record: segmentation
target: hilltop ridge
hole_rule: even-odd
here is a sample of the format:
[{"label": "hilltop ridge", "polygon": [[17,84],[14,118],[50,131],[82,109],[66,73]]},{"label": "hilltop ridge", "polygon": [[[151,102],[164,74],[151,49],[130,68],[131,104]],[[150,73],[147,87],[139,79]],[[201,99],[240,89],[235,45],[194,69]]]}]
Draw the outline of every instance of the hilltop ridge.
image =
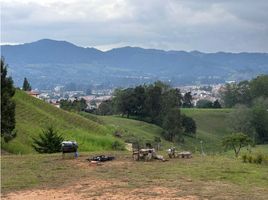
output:
[{"label": "hilltop ridge", "polygon": [[13,79],[17,85],[21,84],[23,78],[27,76],[34,87],[43,87],[48,86],[52,87],[58,84],[66,84],[66,82],[74,82],[78,84],[102,84],[112,87],[125,86],[145,83],[157,80],[168,81],[172,84],[193,84],[202,83],[206,84],[217,83],[223,83],[229,80],[242,80],[249,79],[259,74],[268,74],[268,53],[232,53],[228,52],[206,53],[195,51],[190,52],[173,50],[168,51],[157,49],[146,49],[139,47],[122,47],[103,52],[95,48],[86,48],[78,46],[66,41],[59,41],[48,39],[43,39],[35,42],[17,45],[1,45],[1,55],[4,56],[9,64]]}]

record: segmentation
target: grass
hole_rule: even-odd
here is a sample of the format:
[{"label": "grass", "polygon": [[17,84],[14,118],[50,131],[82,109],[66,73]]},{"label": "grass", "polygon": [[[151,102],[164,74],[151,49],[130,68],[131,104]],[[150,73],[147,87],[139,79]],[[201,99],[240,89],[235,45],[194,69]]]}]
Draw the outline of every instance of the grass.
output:
[{"label": "grass", "polygon": [[[230,128],[226,120],[228,115],[233,109],[199,109],[193,108],[187,109],[185,108],[180,110],[188,116],[192,117],[196,121],[197,127],[197,132],[194,137],[184,136],[185,142],[179,145],[178,148],[182,150],[189,150],[193,152],[201,152],[201,146],[200,141],[202,141],[203,149],[206,154],[216,154],[221,153],[226,154],[225,150],[222,145],[222,138],[227,135],[231,133]],[[169,148],[173,144],[164,140],[161,134],[163,130],[161,127],[132,119],[123,118],[119,116],[98,116],[86,113],[80,113],[85,117],[101,124],[105,126],[110,130],[114,131],[119,130],[123,135],[123,140],[128,140],[134,137],[139,138],[144,141],[153,141],[155,136],[161,137],[163,144],[163,149]]]},{"label": "grass", "polygon": [[[167,162],[154,161],[148,162],[140,162],[132,161],[130,153],[124,152],[99,152],[94,155],[103,153],[116,156],[116,160],[99,167],[89,167],[85,158],[95,154],[91,153],[84,154],[77,160],[68,159],[62,160],[60,154],[44,155],[27,155],[20,156],[14,155],[2,156],[2,190],[3,194],[13,191],[30,188],[52,188],[63,187],[68,183],[79,183],[88,180],[109,181],[113,183],[128,183],[123,185],[107,185],[104,189],[115,192],[127,190],[127,192],[153,187],[163,187],[176,190],[178,196],[193,195],[202,198],[226,197],[222,199],[268,199],[268,168],[267,164],[258,165],[254,164],[244,163],[239,159],[234,159],[227,156],[206,156],[204,157],[196,155],[191,159],[173,159]],[[147,195],[157,195],[147,191]]]},{"label": "grass", "polygon": [[[203,140],[203,148],[206,153],[217,153],[225,151],[222,147],[221,140],[222,138],[230,133],[228,125],[226,119],[231,110],[232,109],[194,109],[182,109],[182,113],[193,118],[196,122],[197,126],[197,134],[193,137],[185,136],[185,142],[179,145],[178,148],[185,150],[189,150],[195,152],[201,151],[200,141]],[[128,140],[134,137],[139,138],[144,141],[153,141],[155,136],[161,137],[164,142],[163,147],[167,148],[173,145],[169,142],[166,142],[161,136],[163,129],[158,126],[135,120],[131,119],[123,118],[119,116],[98,116],[86,113],[82,113],[83,116],[104,125],[109,129],[114,131],[118,130],[123,133],[123,139]]]},{"label": "grass", "polygon": [[223,148],[221,142],[222,138],[230,133],[229,127],[226,119],[231,111],[231,109],[194,109],[182,109],[182,113],[187,114],[185,115],[192,117],[196,121],[197,129],[196,137],[194,138],[187,137],[184,146],[187,146],[193,150],[200,151],[201,147],[200,141],[203,140],[203,148],[206,153],[214,153],[223,152]]},{"label": "grass", "polygon": [[112,135],[111,131],[102,125],[89,119],[87,119],[75,113],[71,113],[57,108],[36,98],[31,97],[22,91],[17,90],[14,98],[16,103],[16,125],[17,137],[7,144],[2,141],[1,144],[3,149],[12,153],[19,153],[23,154],[28,153],[35,153],[31,146],[32,142],[32,137],[37,137],[47,125],[53,125],[66,140],[76,140],[79,144],[80,151],[87,151],[110,150],[115,139]]},{"label": "grass", "polygon": [[114,132],[119,131],[122,135],[122,140],[128,142],[134,139],[138,139],[144,143],[148,142],[152,144],[154,143],[154,138],[156,137],[160,137],[162,142],[162,146],[163,148],[167,148],[171,146],[172,145],[169,141],[168,143],[162,136],[162,131],[164,130],[160,127],[153,124],[150,124],[145,122],[132,119],[123,118],[119,116],[98,116],[86,113],[81,113],[81,115],[87,118],[98,122],[102,124],[108,128],[110,130]]}]

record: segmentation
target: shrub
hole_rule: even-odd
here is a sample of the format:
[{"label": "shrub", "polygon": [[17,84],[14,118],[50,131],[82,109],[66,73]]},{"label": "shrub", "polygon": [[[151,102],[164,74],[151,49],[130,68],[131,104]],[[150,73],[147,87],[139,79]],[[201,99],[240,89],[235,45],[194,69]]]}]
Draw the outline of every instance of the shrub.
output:
[{"label": "shrub", "polygon": [[265,158],[263,154],[259,153],[258,153],[254,155],[248,154],[246,154],[242,155],[242,160],[245,164],[247,162],[249,163],[262,164],[265,160]]},{"label": "shrub", "polygon": [[260,153],[258,153],[255,158],[254,162],[258,164],[261,164],[264,159],[264,156]]},{"label": "shrub", "polygon": [[242,154],[242,159],[245,164],[247,161],[247,155],[245,153],[243,156]]},{"label": "shrub", "polygon": [[116,142],[115,140],[112,144],[112,149],[115,150],[121,150],[119,151],[125,150],[125,145],[122,143],[116,140]]},{"label": "shrub", "polygon": [[252,163],[253,159],[252,155],[248,155],[247,158],[249,163]]},{"label": "shrub", "polygon": [[64,140],[62,136],[58,134],[58,132],[51,126],[48,127],[42,131],[42,134],[39,134],[39,138],[33,138],[33,142],[32,147],[39,153],[53,153],[60,152],[61,150],[61,144],[63,140]]},{"label": "shrub", "polygon": [[123,135],[121,131],[116,130],[113,134],[115,137],[122,138],[122,134]]},{"label": "shrub", "polygon": [[194,135],[196,132],[196,124],[195,122],[193,118],[192,120],[192,118],[185,115],[182,115],[182,126],[184,130],[184,134],[185,133],[189,135]]}]

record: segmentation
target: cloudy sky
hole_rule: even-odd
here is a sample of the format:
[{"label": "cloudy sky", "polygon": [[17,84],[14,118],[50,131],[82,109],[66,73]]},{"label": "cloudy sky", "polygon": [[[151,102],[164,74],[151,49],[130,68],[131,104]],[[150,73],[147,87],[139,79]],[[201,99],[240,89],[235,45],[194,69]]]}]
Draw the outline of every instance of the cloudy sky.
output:
[{"label": "cloudy sky", "polygon": [[95,47],[104,50],[124,46],[136,46],[169,50],[187,50],[185,51],[197,50],[207,52],[227,51],[236,52],[246,51],[251,52],[268,52],[268,0],[34,0],[0,0],[1,4],[1,43],[21,43],[30,42],[45,38],[61,40],[66,40],[79,46],[90,47]]}]

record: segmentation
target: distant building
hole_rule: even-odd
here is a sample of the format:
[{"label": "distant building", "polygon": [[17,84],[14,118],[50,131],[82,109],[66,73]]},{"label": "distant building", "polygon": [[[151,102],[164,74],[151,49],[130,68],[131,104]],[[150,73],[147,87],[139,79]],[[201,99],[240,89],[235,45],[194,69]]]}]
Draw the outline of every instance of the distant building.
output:
[{"label": "distant building", "polygon": [[39,98],[40,93],[35,91],[26,91],[27,94],[33,97],[38,98]]},{"label": "distant building", "polygon": [[56,102],[51,102],[50,104],[58,108],[60,108],[60,103]]}]

